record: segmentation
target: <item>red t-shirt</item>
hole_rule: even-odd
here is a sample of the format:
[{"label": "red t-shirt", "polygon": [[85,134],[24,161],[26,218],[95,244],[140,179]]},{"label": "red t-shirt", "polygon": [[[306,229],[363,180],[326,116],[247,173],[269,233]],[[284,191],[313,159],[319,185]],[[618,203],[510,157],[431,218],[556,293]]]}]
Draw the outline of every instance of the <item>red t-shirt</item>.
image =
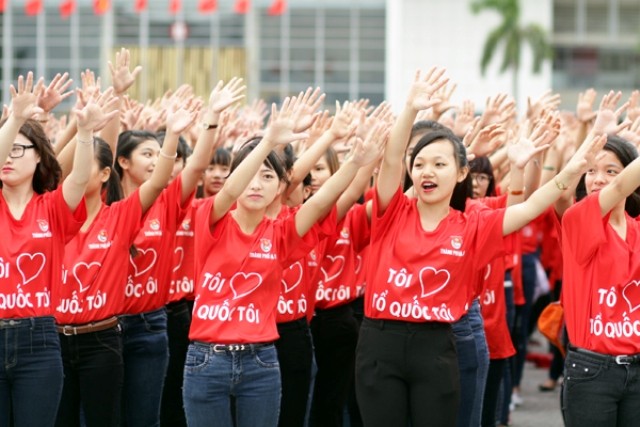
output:
[{"label": "red t-shirt", "polygon": [[57,324],[82,324],[101,320],[122,312],[124,301],[124,287],[127,277],[127,270],[122,267],[123,260],[128,260],[130,247],[142,224],[142,208],[137,190],[128,197],[109,206],[103,205],[87,231],[81,231],[65,246],[63,274],[63,283],[55,299],[55,316]]},{"label": "red t-shirt", "polygon": [[[275,319],[283,270],[299,260],[317,244],[317,224],[303,237],[298,236],[293,215],[283,220],[264,218],[252,234],[244,234],[230,212],[225,215],[211,228],[208,221],[215,202],[214,197],[205,201],[198,209],[196,215],[196,273],[195,302],[189,338],[193,340],[214,343],[255,343],[272,341],[278,338]],[[332,219],[335,224],[335,208]]]},{"label": "red t-shirt", "polygon": [[327,248],[320,267],[321,271],[316,291],[316,308],[325,310],[346,304],[354,300],[358,297],[356,278],[356,273],[361,267],[362,259],[358,254],[368,245],[370,236],[370,228],[365,205],[354,205],[349,211],[333,235],[326,240]]},{"label": "red t-shirt", "polygon": [[[308,316],[309,312],[313,313],[314,296],[316,280],[319,269],[318,253],[320,245],[316,245],[316,248],[313,249],[302,258],[283,270],[280,291],[277,307],[276,322],[283,323],[299,319]],[[295,213],[300,207],[291,208],[284,205],[283,206],[278,218],[282,220]]]},{"label": "red t-shirt", "polygon": [[427,321],[454,322],[467,312],[470,296],[474,293],[478,270],[495,258],[503,255],[503,238],[502,234],[504,210],[474,209],[467,214],[451,209],[449,215],[440,222],[435,230],[428,232],[423,229],[417,207],[417,200],[406,197],[399,188],[382,216],[378,215],[378,195],[374,196],[370,250],[365,298],[365,315],[371,318],[423,322]]},{"label": "red t-shirt", "polygon": [[506,306],[504,286],[505,269],[503,257],[496,257],[481,273],[481,279],[484,283],[483,292],[480,298],[480,302],[482,307],[482,316],[484,320],[484,327],[487,343],[489,350],[490,359],[501,359],[509,357],[515,354],[515,350],[511,338],[507,322],[506,313]]},{"label": "red t-shirt", "polygon": [[542,240],[540,260],[545,270],[549,272],[549,281],[552,290],[555,286],[557,280],[562,280],[562,253],[559,242],[558,229],[556,226],[557,220],[557,215],[554,208],[550,207],[545,213],[541,228],[543,236]]},{"label": "red t-shirt", "polygon": [[168,303],[175,302],[185,299],[193,300],[194,296],[195,264],[194,244],[195,240],[195,214],[199,205],[203,203],[205,199],[193,199],[187,210],[186,214],[175,235],[175,243],[170,285],[168,299]]},{"label": "red t-shirt", "polygon": [[610,213],[602,218],[598,199],[599,193],[595,193],[575,204],[564,213],[562,220],[562,248],[564,264],[564,275],[562,295],[566,325],[570,341],[575,346],[597,352],[612,355],[640,353],[640,250],[640,224],[626,214],[627,233],[625,242],[609,224]]},{"label": "red t-shirt", "polygon": [[84,199],[72,213],[64,199],[61,184],[56,190],[39,195],[34,194],[24,211],[21,219],[14,219],[0,190],[0,247],[0,318],[4,319],[49,316],[53,315],[54,307],[52,299],[61,285],[64,246],[78,232],[86,218],[86,210]]},{"label": "red t-shirt", "polygon": [[137,253],[135,257],[129,257],[128,276],[125,288],[125,304],[122,314],[138,314],[158,309],[166,304],[169,290],[174,259],[174,238],[178,227],[181,223],[186,213],[186,208],[191,203],[191,199],[181,206],[181,198],[182,190],[181,175],[178,175],[163,191],[146,213],[144,223],[134,242]]}]

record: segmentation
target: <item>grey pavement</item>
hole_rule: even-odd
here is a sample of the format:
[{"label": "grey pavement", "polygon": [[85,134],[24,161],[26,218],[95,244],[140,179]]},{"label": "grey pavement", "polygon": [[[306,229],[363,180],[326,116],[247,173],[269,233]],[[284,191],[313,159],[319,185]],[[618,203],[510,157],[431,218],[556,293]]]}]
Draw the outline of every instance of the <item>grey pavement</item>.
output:
[{"label": "grey pavement", "polygon": [[[521,395],[524,401],[522,405],[518,406],[511,414],[511,419],[510,426],[515,427],[562,427],[563,425],[560,407],[560,386],[557,386],[555,391],[549,392],[539,392],[538,385],[544,382],[548,374],[548,369],[544,368],[536,368],[535,364],[526,361],[525,370],[521,387]],[[546,340],[538,334],[533,336],[541,342],[543,347],[531,344],[529,350],[536,352],[543,352],[546,347]]]}]

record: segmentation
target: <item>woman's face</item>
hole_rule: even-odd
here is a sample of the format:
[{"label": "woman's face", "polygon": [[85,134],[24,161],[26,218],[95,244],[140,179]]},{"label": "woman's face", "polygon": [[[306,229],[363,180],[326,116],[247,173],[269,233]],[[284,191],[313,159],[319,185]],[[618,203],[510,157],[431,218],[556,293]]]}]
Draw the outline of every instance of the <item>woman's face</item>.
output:
[{"label": "woman's face", "polygon": [[229,166],[218,164],[212,164],[214,165],[209,165],[204,174],[204,189],[206,196],[211,196],[217,194],[223,187],[230,170]]},{"label": "woman's face", "polygon": [[607,186],[624,168],[624,167],[618,158],[613,152],[607,150],[603,150],[596,156],[594,164],[590,165],[585,176],[585,185],[587,194],[591,194],[600,190]]},{"label": "woman's face", "polygon": [[332,175],[325,155],[315,164],[310,173],[312,178],[311,183],[311,194],[315,194],[321,187]]},{"label": "woman's face", "polygon": [[482,198],[487,196],[487,190],[492,178],[492,176],[488,174],[480,172],[469,172],[472,179],[472,198]]},{"label": "woman's face", "polygon": [[276,172],[267,165],[263,164],[251,180],[249,184],[245,189],[238,200],[238,205],[248,210],[265,210],[280,193],[282,189],[281,182]]},{"label": "woman's face", "polygon": [[4,185],[12,187],[20,185],[26,182],[31,182],[38,164],[40,161],[40,157],[36,151],[33,143],[22,134],[18,134],[14,141],[12,150],[0,172],[0,179]]},{"label": "woman's face", "polygon": [[119,158],[119,161],[125,175],[127,175],[131,181],[140,185],[148,180],[151,176],[155,167],[159,154],[161,148],[158,142],[154,140],[146,140],[138,145],[132,152],[129,159]]},{"label": "woman's face", "polygon": [[419,200],[427,204],[434,204],[450,200],[454,189],[457,183],[463,181],[467,173],[466,169],[460,170],[457,165],[452,142],[442,139],[433,142],[422,148],[415,158],[411,175],[415,192]]}]

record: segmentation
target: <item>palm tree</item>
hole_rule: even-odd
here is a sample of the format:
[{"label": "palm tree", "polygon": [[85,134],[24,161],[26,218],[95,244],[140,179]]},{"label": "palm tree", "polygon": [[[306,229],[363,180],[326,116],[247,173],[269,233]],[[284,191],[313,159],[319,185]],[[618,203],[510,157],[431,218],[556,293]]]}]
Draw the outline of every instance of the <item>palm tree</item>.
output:
[{"label": "palm tree", "polygon": [[533,73],[539,73],[545,60],[551,57],[552,51],[546,32],[539,24],[531,23],[521,27],[520,21],[521,15],[520,0],[473,0],[471,4],[472,11],[476,14],[484,10],[494,10],[502,16],[502,23],[490,32],[484,44],[481,62],[481,71],[484,76],[487,67],[493,58],[496,49],[500,43],[504,43],[504,54],[500,70],[500,74],[509,69],[512,71],[512,84],[513,95],[517,104],[518,98],[518,74],[520,67],[520,61],[523,44],[528,43],[533,51]]}]

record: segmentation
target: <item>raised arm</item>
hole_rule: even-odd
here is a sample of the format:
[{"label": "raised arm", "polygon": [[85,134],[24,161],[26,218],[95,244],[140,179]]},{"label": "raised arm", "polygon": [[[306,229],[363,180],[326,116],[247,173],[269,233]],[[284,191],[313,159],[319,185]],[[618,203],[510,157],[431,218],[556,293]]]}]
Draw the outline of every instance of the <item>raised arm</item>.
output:
[{"label": "raised arm", "polygon": [[[128,90],[134,83],[137,76],[142,70],[142,66],[137,66],[131,72],[130,65],[130,50],[122,48],[120,52],[116,52],[115,65],[109,61],[108,64],[110,70],[114,94],[118,99],[115,109],[122,111],[122,106],[124,102],[124,98]],[[114,156],[116,152],[118,136],[120,132],[120,115],[113,118],[100,132],[100,137],[107,142],[111,149]]]},{"label": "raised arm", "polygon": [[556,201],[561,195],[565,191],[569,188],[569,184],[579,179],[586,169],[587,165],[602,148],[606,141],[606,136],[602,135],[594,138],[589,138],[576,152],[567,164],[554,179],[548,182],[531,195],[525,202],[507,208],[503,220],[503,234],[507,235],[519,229],[537,217],[548,207]]},{"label": "raised arm", "polygon": [[165,137],[156,165],[150,178],[140,186],[139,194],[143,212],[149,209],[159,195],[169,182],[174,167],[179,136],[196,118],[196,112],[188,108],[177,99],[172,99],[171,104],[167,108],[166,131]]},{"label": "raised arm", "polygon": [[[350,156],[331,177],[296,213],[296,227],[299,235],[303,237],[317,221],[327,215],[340,196],[350,184],[360,169],[377,161],[382,153],[389,134],[385,129],[385,125],[381,123],[374,127],[364,142],[358,139]],[[347,209],[340,213],[343,217]]]},{"label": "raised arm", "polygon": [[380,215],[384,212],[401,183],[403,170],[403,159],[406,147],[409,141],[411,129],[418,111],[426,109],[440,101],[432,96],[449,80],[443,77],[444,69],[433,68],[423,76],[418,69],[417,71],[404,108],[392,128],[390,135],[390,139],[385,151],[376,186],[379,202]]},{"label": "raised arm", "polygon": [[227,213],[251,181],[270,152],[277,147],[308,137],[307,133],[298,133],[294,132],[297,112],[292,107],[290,98],[286,98],[279,112],[274,104],[272,104],[271,120],[260,143],[249,154],[228,177],[219,193],[217,194],[210,218],[210,225],[214,224]]},{"label": "raised arm", "polygon": [[33,72],[28,72],[26,79],[22,76],[18,76],[17,89],[12,85],[10,86],[11,102],[11,112],[2,127],[0,127],[0,168],[4,165],[21,127],[27,120],[32,118],[36,115],[42,113],[43,109],[36,105],[37,97],[33,90]]},{"label": "raised arm", "polygon": [[215,88],[211,92],[208,105],[202,116],[202,127],[193,153],[190,157],[182,173],[182,201],[184,202],[195,189],[199,180],[209,165],[211,154],[216,141],[216,130],[219,123],[220,114],[226,109],[244,97],[244,92],[246,88],[242,83],[242,79],[234,77],[227,84],[223,86],[223,81],[219,81]]},{"label": "raised arm", "polygon": [[63,197],[71,210],[75,210],[82,199],[91,174],[92,167],[94,163],[94,131],[101,128],[119,112],[113,108],[117,102],[117,98],[113,96],[113,91],[111,87],[96,99],[84,102],[84,108],[75,111],[78,127],[73,164],[73,168],[62,184]]}]

